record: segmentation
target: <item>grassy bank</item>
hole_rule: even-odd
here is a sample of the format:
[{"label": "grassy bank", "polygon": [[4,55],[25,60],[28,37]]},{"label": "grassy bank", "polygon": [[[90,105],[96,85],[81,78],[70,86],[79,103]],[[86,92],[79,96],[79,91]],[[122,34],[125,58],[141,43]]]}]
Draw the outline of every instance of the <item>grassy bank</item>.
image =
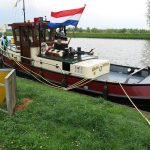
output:
[{"label": "grassy bank", "polygon": [[[101,38],[116,39],[141,39],[150,40],[150,34],[149,32],[145,33],[114,33],[116,32],[112,33],[104,32],[105,33],[101,32],[73,32],[75,33],[71,32],[67,32],[69,33],[67,34],[69,37],[80,38]],[[12,32],[7,32],[6,35],[11,36],[12,36]]]},{"label": "grassy bank", "polygon": [[21,150],[31,150],[35,149],[36,150],[41,149],[50,150],[98,150],[102,149],[113,150],[131,149],[140,150],[148,150],[150,147],[150,128],[145,122],[139,115],[139,114],[132,109],[124,106],[120,106],[106,101],[101,98],[95,98],[88,96],[82,96],[76,93],[58,90],[52,88],[46,87],[38,83],[18,78],[17,81],[17,85],[18,103],[22,103],[21,102],[23,98],[28,98],[32,100],[32,103],[23,111],[17,111],[14,117],[10,117],[7,115],[0,112],[0,149],[5,150],[14,150],[12,149]]},{"label": "grassy bank", "polygon": [[80,32],[82,33],[78,32],[72,33],[70,31],[69,36],[77,38],[104,38],[119,39],[145,39],[149,40],[150,38],[150,33],[101,33],[85,32]]}]

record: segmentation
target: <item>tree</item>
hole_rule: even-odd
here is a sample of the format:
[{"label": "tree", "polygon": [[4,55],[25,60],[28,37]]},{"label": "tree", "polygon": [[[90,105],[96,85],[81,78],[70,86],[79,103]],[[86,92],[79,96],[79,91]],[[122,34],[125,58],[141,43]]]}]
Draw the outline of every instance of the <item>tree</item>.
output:
[{"label": "tree", "polygon": [[86,30],[88,32],[90,32],[90,28],[88,26]]}]

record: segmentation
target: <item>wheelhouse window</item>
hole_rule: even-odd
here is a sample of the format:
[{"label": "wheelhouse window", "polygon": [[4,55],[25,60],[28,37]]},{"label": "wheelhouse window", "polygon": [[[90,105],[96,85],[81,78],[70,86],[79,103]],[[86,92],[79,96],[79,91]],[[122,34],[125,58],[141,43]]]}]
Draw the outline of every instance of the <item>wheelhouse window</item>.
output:
[{"label": "wheelhouse window", "polygon": [[17,44],[18,43],[20,42],[20,38],[19,29],[14,29],[14,36]]},{"label": "wheelhouse window", "polygon": [[33,30],[31,29],[29,29],[29,39],[32,46],[33,44]]}]

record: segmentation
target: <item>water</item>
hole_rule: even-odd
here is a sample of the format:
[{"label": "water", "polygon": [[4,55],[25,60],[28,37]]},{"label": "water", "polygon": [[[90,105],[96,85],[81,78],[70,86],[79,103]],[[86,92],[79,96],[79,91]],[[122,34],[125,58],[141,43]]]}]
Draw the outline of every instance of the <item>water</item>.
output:
[{"label": "water", "polygon": [[115,39],[99,39],[81,38],[72,38],[69,46],[76,48],[77,47],[81,46],[82,48],[82,50],[89,51],[92,49],[90,48],[95,48],[94,52],[96,53],[94,54],[99,56],[99,58],[105,59],[109,59],[111,63],[115,64],[132,66],[137,67],[142,67],[150,65],[150,41],[146,40],[133,40]]}]

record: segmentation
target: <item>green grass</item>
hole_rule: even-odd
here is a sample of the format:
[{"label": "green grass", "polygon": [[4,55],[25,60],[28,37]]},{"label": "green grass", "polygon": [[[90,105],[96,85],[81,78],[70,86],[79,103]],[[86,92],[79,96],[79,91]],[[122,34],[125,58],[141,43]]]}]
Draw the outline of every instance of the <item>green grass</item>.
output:
[{"label": "green grass", "polygon": [[[104,32],[85,32],[87,31],[79,32],[73,32],[71,31],[67,33],[68,37],[81,38],[102,38],[117,39],[137,39],[150,40],[150,33],[148,31],[143,33],[141,33],[137,31],[137,34],[136,31],[132,33],[133,32],[125,33],[116,33],[115,31],[111,33],[110,34],[107,30]],[[7,32],[7,35],[12,36],[12,32]]]},{"label": "green grass", "polygon": [[[13,117],[10,117],[4,113],[0,112],[0,149],[5,150],[37,150],[41,149],[50,150],[126,150],[146,150],[150,149],[150,128],[147,124],[139,115],[135,110],[106,101],[101,98],[95,98],[88,96],[84,96],[76,93],[53,89],[32,81],[28,81],[23,79],[17,78],[17,85],[18,103],[21,103],[22,98],[29,98],[33,101],[26,110],[22,111],[18,111]],[[147,117],[150,119],[150,116]]]},{"label": "green grass", "polygon": [[148,33],[102,33],[86,32],[76,32],[74,33],[69,33],[69,36],[79,38],[105,38],[120,39],[145,39],[149,40],[150,38],[150,34]]}]

